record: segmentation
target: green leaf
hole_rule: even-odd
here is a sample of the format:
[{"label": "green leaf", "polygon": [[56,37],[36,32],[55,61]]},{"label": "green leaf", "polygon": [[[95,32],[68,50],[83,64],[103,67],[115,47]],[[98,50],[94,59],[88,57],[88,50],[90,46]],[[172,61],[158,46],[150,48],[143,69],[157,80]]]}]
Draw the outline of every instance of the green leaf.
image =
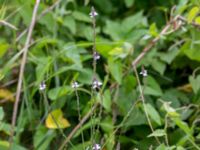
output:
[{"label": "green leaf", "polygon": [[135,0],[125,0],[126,7],[128,7],[128,8],[132,6],[133,5]]},{"label": "green leaf", "polygon": [[126,42],[124,42],[122,46],[113,48],[114,49],[110,50],[109,55],[116,57],[114,58],[119,58],[123,59],[127,57],[128,55],[133,53],[133,47],[130,43]]},{"label": "green leaf", "polygon": [[149,75],[146,79],[145,77],[145,81],[147,85],[144,89],[144,94],[148,95],[161,96],[163,94],[161,89],[159,85],[154,78]]},{"label": "green leaf", "polygon": [[85,7],[86,6],[89,4],[90,0],[85,0],[84,3]]},{"label": "green leaf", "polygon": [[150,137],[161,137],[166,135],[165,130],[161,129],[158,129],[156,130],[152,133],[149,135],[147,136]]},{"label": "green leaf", "polygon": [[170,106],[169,102],[165,102],[163,105],[164,108],[167,113],[170,117],[178,117],[181,115],[179,114],[178,114],[174,108]]},{"label": "green leaf", "polygon": [[113,40],[117,41],[122,40],[123,31],[122,33],[121,29],[121,25],[119,23],[109,20],[107,20],[106,23],[106,25],[104,29],[104,33],[109,35]]},{"label": "green leaf", "polygon": [[4,112],[2,107],[0,107],[0,121],[2,121],[4,117]]},{"label": "green leaf", "polygon": [[169,64],[171,64],[171,63],[179,53],[179,49],[177,48],[173,48],[175,49],[169,50],[166,52],[165,53],[159,52],[158,55],[161,60]]},{"label": "green leaf", "polygon": [[168,150],[166,146],[163,144],[159,145],[156,149],[157,150]]},{"label": "green leaf", "polygon": [[199,74],[196,78],[192,76],[189,77],[189,81],[192,86],[192,88],[195,94],[197,94],[200,89],[200,76]]},{"label": "green leaf", "polygon": [[137,13],[124,19],[122,22],[120,27],[123,33],[128,33],[134,28],[142,24],[143,18],[144,18],[142,14],[144,13],[141,11]]},{"label": "green leaf", "polygon": [[143,112],[144,111],[142,111],[136,106],[133,110],[125,123],[124,122],[124,127],[133,126],[135,126],[147,124],[146,118]]},{"label": "green leaf", "polygon": [[200,25],[200,17],[196,17],[195,19],[195,23],[199,25]]},{"label": "green leaf", "polygon": [[150,118],[159,125],[163,124],[161,123],[161,119],[159,113],[157,111],[151,104],[147,103],[148,104],[145,104],[146,109],[148,114],[149,114]]},{"label": "green leaf", "polygon": [[6,52],[8,49],[9,45],[6,43],[0,43],[0,58],[3,57],[3,56]]},{"label": "green leaf", "polygon": [[189,137],[190,138],[192,138],[192,131],[189,127],[187,123],[182,121],[180,118],[173,118],[173,120],[179,128],[183,130]]},{"label": "green leaf", "polygon": [[50,12],[46,14],[41,18],[43,19],[39,19],[39,23],[45,26],[45,28],[47,28],[49,32],[50,30],[53,34],[53,30],[55,27],[55,21],[51,21],[54,20],[53,14],[54,13]]},{"label": "green leaf", "polygon": [[[82,83],[85,84],[91,84],[92,83],[93,75],[93,71],[89,68],[85,68],[79,72],[79,75],[77,80]],[[98,76],[97,74],[97,78],[100,78]]]},{"label": "green leaf", "polygon": [[66,16],[64,19],[63,25],[66,27],[74,34],[76,33],[76,23],[73,17],[71,16]]},{"label": "green leaf", "polygon": [[59,87],[51,89],[48,91],[48,97],[52,100],[57,100],[61,97],[68,94],[71,94],[73,90],[71,87],[67,86],[62,86],[64,87]]},{"label": "green leaf", "polygon": [[192,8],[189,13],[187,17],[187,21],[190,23],[191,23],[198,13],[200,9],[198,9],[200,8],[196,6]]},{"label": "green leaf", "polygon": [[0,140],[0,149],[3,150],[8,150],[9,148],[9,142],[7,141]]},{"label": "green leaf", "polygon": [[153,59],[152,63],[151,64],[154,69],[154,70],[158,71],[161,75],[163,75],[166,68],[166,64],[158,59]]},{"label": "green leaf", "polygon": [[76,20],[88,23],[91,23],[91,17],[90,19],[89,14],[87,15],[83,13],[78,11],[74,11],[72,14],[72,15]]},{"label": "green leaf", "polygon": [[154,23],[150,25],[149,32],[151,35],[155,37],[159,35],[158,30],[155,23]]},{"label": "green leaf", "polygon": [[75,63],[73,64],[77,64],[75,65],[79,67],[77,68],[82,68],[82,65],[80,55],[80,50],[75,46],[71,46],[70,50],[68,47],[72,44],[67,44],[63,46],[62,49],[62,50],[66,50],[65,51],[64,55],[61,56],[65,61]]},{"label": "green leaf", "polygon": [[37,64],[38,64],[36,68],[36,74],[37,80],[37,84],[40,84],[44,79],[45,73],[47,73],[50,68],[52,62],[52,58],[50,56],[48,57],[43,57],[37,58]]},{"label": "green leaf", "polygon": [[108,67],[111,73],[111,74],[113,77],[118,83],[119,84],[121,84],[122,78],[122,65],[120,61],[116,60],[109,59],[108,62]]},{"label": "green leaf", "polygon": [[106,89],[103,95],[103,105],[105,109],[109,112],[111,111],[111,106],[112,102],[111,99],[111,95],[110,90],[107,89],[107,91]]},{"label": "green leaf", "polygon": [[186,56],[192,60],[200,61],[200,57],[199,48],[200,48],[199,44],[194,44],[193,45],[192,40],[188,40],[188,41],[184,43],[180,50],[181,50],[182,53],[186,55]]},{"label": "green leaf", "polygon": [[33,144],[35,149],[39,150],[43,150],[48,148],[50,144],[50,143],[56,135],[57,134],[53,131],[55,130],[49,130],[43,126],[42,126],[38,128],[37,129],[33,139]]}]

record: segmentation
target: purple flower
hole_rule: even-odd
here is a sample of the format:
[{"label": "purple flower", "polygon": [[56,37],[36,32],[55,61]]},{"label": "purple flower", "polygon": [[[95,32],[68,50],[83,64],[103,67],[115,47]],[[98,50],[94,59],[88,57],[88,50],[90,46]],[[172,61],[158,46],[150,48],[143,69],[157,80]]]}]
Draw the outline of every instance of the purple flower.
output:
[{"label": "purple flower", "polygon": [[100,59],[100,56],[98,52],[97,54],[96,50],[93,55],[94,60],[96,60]]},{"label": "purple flower", "polygon": [[44,81],[43,80],[39,86],[39,90],[43,91],[44,90],[46,89],[46,85]]},{"label": "purple flower", "polygon": [[92,150],[100,150],[101,148],[100,144],[94,144],[94,147],[93,145]]},{"label": "purple flower", "polygon": [[94,79],[92,85],[92,87],[93,89],[100,88],[100,85],[101,87],[102,83],[96,79]]},{"label": "purple flower", "polygon": [[144,77],[148,76],[147,69],[146,71],[143,67],[142,69],[143,70],[139,73]]},{"label": "purple flower", "polygon": [[89,15],[92,19],[93,18],[97,16],[98,14],[95,10],[93,6],[91,9],[91,13],[90,11]]},{"label": "purple flower", "polygon": [[77,83],[76,81],[72,83],[72,88],[78,88],[79,86],[78,81]]}]

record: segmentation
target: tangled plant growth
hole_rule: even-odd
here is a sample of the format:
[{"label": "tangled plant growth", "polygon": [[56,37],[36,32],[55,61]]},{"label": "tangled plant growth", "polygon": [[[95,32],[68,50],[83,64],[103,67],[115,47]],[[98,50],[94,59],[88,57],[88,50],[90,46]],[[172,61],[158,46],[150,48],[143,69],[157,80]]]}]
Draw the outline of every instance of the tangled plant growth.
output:
[{"label": "tangled plant growth", "polygon": [[29,0],[25,2],[20,0],[0,0],[0,66],[0,79],[1,84],[0,91],[0,149],[12,149],[17,150],[32,149],[43,150],[47,149],[92,150],[135,149],[144,150],[150,149],[161,150],[169,150],[200,149],[200,130],[199,126],[200,112],[200,77],[199,73],[200,55],[199,49],[200,7],[199,0],[179,0],[165,1],[159,0],[155,2],[131,0],[120,1],[116,0],[109,1],[105,0],[86,0],[82,2],[74,0],[49,0],[45,1],[35,0]]}]

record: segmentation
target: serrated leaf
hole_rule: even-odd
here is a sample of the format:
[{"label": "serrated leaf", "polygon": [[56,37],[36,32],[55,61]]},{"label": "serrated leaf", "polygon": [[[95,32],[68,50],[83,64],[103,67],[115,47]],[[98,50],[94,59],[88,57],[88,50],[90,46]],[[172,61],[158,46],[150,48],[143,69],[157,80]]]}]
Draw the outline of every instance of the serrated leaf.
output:
[{"label": "serrated leaf", "polygon": [[150,104],[146,103],[148,104],[145,104],[146,109],[148,114],[149,114],[150,118],[159,125],[161,125],[161,119],[159,114],[155,108]]},{"label": "serrated leaf", "polygon": [[61,109],[57,109],[49,113],[45,121],[45,124],[47,128],[54,129],[65,128],[70,127],[70,124],[68,120],[64,118],[63,117],[63,113]]},{"label": "serrated leaf", "polygon": [[48,96],[51,100],[55,100],[67,94],[69,94],[73,91],[71,87],[67,86],[62,86],[64,87],[59,87],[51,89],[48,91]]},{"label": "serrated leaf", "polygon": [[153,59],[152,63],[151,64],[154,69],[155,70],[161,74],[162,75],[163,75],[166,68],[166,64],[158,59]]},{"label": "serrated leaf", "polygon": [[91,23],[91,17],[90,19],[89,14],[87,15],[83,13],[78,11],[74,11],[72,14],[72,15],[76,20],[84,22]]},{"label": "serrated leaf", "polygon": [[159,137],[167,135],[166,134],[164,130],[162,129],[158,129],[156,130],[152,133],[149,135],[147,136],[150,137]]},{"label": "serrated leaf", "polygon": [[115,61],[111,59],[109,59],[108,62],[108,67],[111,73],[111,74],[113,77],[118,83],[119,84],[121,84],[122,78],[122,65],[120,61]]}]

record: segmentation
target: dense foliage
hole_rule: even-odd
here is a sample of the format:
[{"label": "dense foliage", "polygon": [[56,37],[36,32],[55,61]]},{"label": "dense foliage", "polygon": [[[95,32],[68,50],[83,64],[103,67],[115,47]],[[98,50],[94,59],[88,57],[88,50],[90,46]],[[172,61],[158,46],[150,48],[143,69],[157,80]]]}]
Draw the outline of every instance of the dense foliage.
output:
[{"label": "dense foliage", "polygon": [[[31,37],[30,42],[27,41],[33,16],[33,10],[36,0],[0,0],[0,113],[0,149],[4,150],[12,145],[12,150],[34,149],[38,150],[63,149],[76,150],[114,150],[136,149],[143,150],[151,149],[162,150],[182,150],[186,149],[195,150],[200,150],[200,43],[200,0],[93,0],[44,0],[40,2],[35,23]],[[27,43],[28,51],[23,78],[20,98],[13,138],[11,125],[17,87],[19,80],[20,68],[24,62],[21,59]],[[140,60],[134,63],[140,54],[144,54]],[[93,5],[95,10],[91,9]]]}]

